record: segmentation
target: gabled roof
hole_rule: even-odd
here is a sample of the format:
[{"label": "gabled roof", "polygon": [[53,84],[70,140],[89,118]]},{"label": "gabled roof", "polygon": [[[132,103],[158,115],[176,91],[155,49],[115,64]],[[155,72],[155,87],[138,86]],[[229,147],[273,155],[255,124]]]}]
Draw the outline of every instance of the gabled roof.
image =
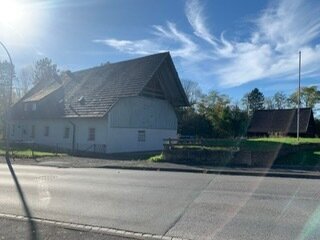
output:
[{"label": "gabled roof", "polygon": [[64,113],[63,117],[103,117],[120,98],[144,95],[144,89],[149,82],[158,82],[165,97],[173,106],[184,106],[188,105],[188,101],[169,53],[166,52],[115,63],[108,63],[101,66],[66,74],[60,82],[55,82],[41,86],[35,86],[20,102],[40,101],[56,91],[63,91],[63,95]]},{"label": "gabled roof", "polygon": [[[261,110],[255,111],[253,115],[249,126],[247,132],[250,133],[264,133],[279,132],[288,134],[297,132],[297,109],[276,109],[272,110]],[[300,133],[306,133],[308,129],[310,118],[314,119],[313,118],[313,113],[311,108],[300,108]]]}]

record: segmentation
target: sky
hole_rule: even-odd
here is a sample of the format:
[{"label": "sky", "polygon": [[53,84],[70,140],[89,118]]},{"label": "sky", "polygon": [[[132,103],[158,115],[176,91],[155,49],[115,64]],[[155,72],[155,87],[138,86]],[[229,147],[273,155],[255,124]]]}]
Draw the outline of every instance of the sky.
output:
[{"label": "sky", "polygon": [[[298,52],[302,51],[302,86],[320,85],[320,0],[280,0],[276,1],[258,0],[108,0],[75,1],[49,0],[36,1],[0,0],[0,41],[4,43],[10,52],[18,74],[21,69],[30,65],[40,58],[47,57],[53,60],[61,70],[69,70],[74,71],[99,65],[106,62],[115,62],[170,50],[180,78],[197,82],[205,93],[215,90],[228,95],[235,101],[239,101],[244,94],[257,87],[267,96],[271,96],[277,91],[291,92],[297,88],[298,76]],[[1,61],[7,59],[4,51],[0,50]]]}]

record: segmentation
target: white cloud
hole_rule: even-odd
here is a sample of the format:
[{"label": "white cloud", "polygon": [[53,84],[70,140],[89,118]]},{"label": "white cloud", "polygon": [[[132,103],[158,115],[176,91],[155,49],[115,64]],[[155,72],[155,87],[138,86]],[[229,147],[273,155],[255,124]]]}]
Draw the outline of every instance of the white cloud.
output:
[{"label": "white cloud", "polygon": [[[112,38],[92,40],[94,41],[92,42],[101,43],[114,48],[122,52],[141,55],[150,54],[159,52],[170,51],[173,57],[178,57],[195,61],[197,61],[204,58],[204,54],[199,54],[199,49],[197,44],[193,41],[189,35],[183,32],[178,30],[175,24],[168,21],[166,25],[156,25],[152,26],[154,38],[150,39],[136,40],[124,40]],[[166,44],[170,41],[170,45]]]},{"label": "white cloud", "polygon": [[138,54],[142,55],[155,53],[155,52],[159,51],[159,46],[158,46],[153,42],[152,41],[147,39],[134,41],[126,40],[120,40],[112,38],[108,39],[100,40],[94,40],[94,42],[98,43],[102,43],[109,46],[114,48],[122,52],[124,52],[132,54]]},{"label": "white cloud", "polygon": [[155,29],[154,34],[161,38],[162,39],[166,38],[170,40],[172,40],[180,45],[180,47],[171,49],[171,52],[173,56],[185,58],[191,58],[195,56],[198,50],[198,46],[191,39],[188,35],[178,30],[175,24],[171,22],[167,22],[167,26],[166,27],[158,25],[153,25],[154,31]]},{"label": "white cloud", "polygon": [[278,4],[271,6],[263,12],[255,21],[255,30],[251,33],[251,37],[248,41],[238,42],[229,42],[232,46],[232,54],[230,59],[220,66],[216,74],[223,85],[230,87],[240,85],[255,80],[273,78],[296,78],[298,67],[298,51],[302,50],[303,68],[303,76],[319,75],[320,71],[316,64],[320,59],[320,49],[319,45],[315,45],[314,41],[319,37],[320,29],[320,17],[318,14],[319,10],[319,6],[314,6],[305,1],[299,0],[281,0]]},{"label": "white cloud", "polygon": [[267,9],[263,10],[257,18],[250,22],[252,31],[247,39],[237,40],[230,40],[226,39],[223,32],[216,37],[209,29],[203,6],[198,0],[187,0],[185,8],[185,14],[190,25],[193,30],[193,35],[180,31],[174,23],[168,22],[164,25],[158,25],[152,26],[153,32],[153,37],[149,39],[135,40],[136,41],[110,38],[102,40],[95,40],[95,42],[103,43],[120,51],[132,54],[148,54],[163,51],[170,51],[173,56],[180,59],[179,63],[188,68],[185,72],[189,73],[193,69],[198,72],[200,77],[204,74],[212,76],[212,79],[216,79],[221,86],[229,87],[236,86],[255,80],[280,78],[284,79],[297,78],[298,50],[302,51],[302,77],[312,77],[320,75],[320,70],[318,64],[320,60],[320,44],[319,40],[320,34],[320,6],[307,0],[282,0],[272,3]]},{"label": "white cloud", "polygon": [[216,39],[210,32],[207,27],[205,23],[205,19],[203,13],[203,6],[196,0],[190,0],[186,2],[186,5],[185,10],[187,18],[194,31],[194,34],[199,37],[203,39],[209,43],[213,45],[216,45]]}]

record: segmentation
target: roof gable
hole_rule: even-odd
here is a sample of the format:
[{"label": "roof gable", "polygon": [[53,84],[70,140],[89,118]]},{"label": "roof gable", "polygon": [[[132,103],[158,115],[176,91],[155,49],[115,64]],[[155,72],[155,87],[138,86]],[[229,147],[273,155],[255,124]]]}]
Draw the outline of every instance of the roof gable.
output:
[{"label": "roof gable", "polygon": [[174,107],[186,106],[190,105],[189,104],[187,97],[183,88],[176,70],[170,55],[163,60],[163,61],[159,67],[154,74],[152,80],[148,82],[148,83],[143,89],[142,93],[149,90],[150,92],[150,85],[153,84],[153,87],[158,89],[158,94],[156,91],[155,96],[156,96],[161,92],[164,98],[168,100]]}]

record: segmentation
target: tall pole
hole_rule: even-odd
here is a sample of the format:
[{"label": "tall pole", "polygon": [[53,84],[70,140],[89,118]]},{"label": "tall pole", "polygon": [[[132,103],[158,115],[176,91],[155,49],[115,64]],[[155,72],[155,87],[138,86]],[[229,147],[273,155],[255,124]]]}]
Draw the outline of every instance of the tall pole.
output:
[{"label": "tall pole", "polygon": [[300,90],[301,74],[301,51],[299,51],[299,76],[298,80],[299,78],[298,85],[298,96],[297,113],[297,140],[299,141],[300,124]]},{"label": "tall pole", "polygon": [[11,56],[8,50],[4,44],[0,41],[0,45],[4,48],[5,51],[8,56],[10,63],[10,74],[9,93],[8,104],[6,107],[5,126],[5,131],[6,135],[5,138],[6,148],[6,152],[5,156],[7,161],[9,161],[9,150],[10,146],[9,135],[9,117],[10,107],[12,103],[12,91],[13,73],[13,65]]}]

